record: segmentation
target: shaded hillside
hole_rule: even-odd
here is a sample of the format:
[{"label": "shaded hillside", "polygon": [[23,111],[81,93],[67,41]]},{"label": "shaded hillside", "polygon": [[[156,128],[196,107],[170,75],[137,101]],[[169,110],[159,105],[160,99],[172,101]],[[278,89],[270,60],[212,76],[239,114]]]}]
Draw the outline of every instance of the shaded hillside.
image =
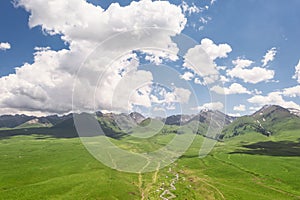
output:
[{"label": "shaded hillside", "polygon": [[188,121],[194,121],[194,120],[198,121],[202,123],[206,123],[209,124],[213,120],[221,125],[224,124],[226,125],[231,123],[231,122],[235,120],[235,117],[230,116],[225,114],[222,112],[215,110],[201,110],[199,113],[190,120]]},{"label": "shaded hillside", "polygon": [[72,114],[64,115],[63,116],[53,115],[42,117],[29,116],[27,115],[21,114],[23,115],[6,115],[0,116],[0,128],[17,128],[40,127],[45,127],[45,125],[49,126],[56,125],[67,119],[71,118],[72,116]]},{"label": "shaded hillside", "polygon": [[21,114],[23,115],[6,115],[0,116],[0,128],[14,128],[22,124],[35,118],[34,116],[29,116],[25,115]]},{"label": "shaded hillside", "polygon": [[258,155],[279,156],[290,156],[288,157],[295,156],[300,156],[300,139],[298,139],[298,142],[288,141],[269,141],[259,142],[252,144],[247,144],[242,146],[247,149],[245,149],[238,151],[231,152],[230,154],[245,154]]},{"label": "shaded hillside", "polygon": [[183,125],[189,122],[193,117],[192,115],[173,115],[168,117],[164,120],[165,122],[165,124],[170,125]]},{"label": "shaded hillside", "polygon": [[65,120],[72,118],[72,115],[74,114],[67,114],[69,115],[64,115],[60,116],[56,115],[52,115],[44,117],[40,117],[39,120],[45,120],[49,122],[53,125],[56,125],[64,121]]}]

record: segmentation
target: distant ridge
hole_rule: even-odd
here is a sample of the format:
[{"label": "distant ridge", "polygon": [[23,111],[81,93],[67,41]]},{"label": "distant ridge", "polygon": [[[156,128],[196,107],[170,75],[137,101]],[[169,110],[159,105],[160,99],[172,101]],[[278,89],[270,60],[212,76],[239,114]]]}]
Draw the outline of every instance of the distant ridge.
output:
[{"label": "distant ridge", "polygon": [[6,115],[0,116],[0,128],[14,128],[35,118],[34,116],[28,116],[23,114],[21,115],[16,114],[18,115]]},{"label": "distant ridge", "polygon": [[0,128],[12,128],[21,127],[29,125],[36,125],[36,128],[38,124],[40,124],[42,128],[46,123],[48,127],[49,126],[56,125],[67,119],[71,118],[72,116],[72,114],[65,115],[61,116],[55,115],[51,115],[43,117],[29,116],[23,114],[21,115],[6,115],[0,116]]},{"label": "distant ridge", "polygon": [[[129,134],[138,127],[148,127],[150,123],[154,126],[159,127],[163,127],[162,133],[177,133],[178,126],[194,126],[196,122],[199,130],[194,133],[206,136],[205,135],[212,119],[213,121],[221,126],[224,126],[222,133],[217,136],[220,139],[232,137],[248,132],[255,131],[267,136],[273,135],[284,129],[300,129],[300,119],[299,115],[300,111],[296,109],[287,109],[277,105],[266,105],[252,114],[240,117],[233,117],[216,110],[201,110],[198,114],[190,115],[174,115],[164,118],[146,118],[141,114],[137,112],[133,112],[129,114],[122,113],[118,114],[114,113],[103,113],[99,111],[94,114],[82,113],[77,115],[87,119],[95,116],[106,135],[115,138],[119,138],[126,134]],[[38,117],[22,115],[8,115],[0,116],[0,128],[5,129],[5,128],[16,129],[23,129],[38,128],[43,129],[44,132],[51,132],[57,135],[61,134],[70,137],[78,137],[74,123],[74,118],[73,114],[63,115],[64,116],[53,115],[42,117]]]}]

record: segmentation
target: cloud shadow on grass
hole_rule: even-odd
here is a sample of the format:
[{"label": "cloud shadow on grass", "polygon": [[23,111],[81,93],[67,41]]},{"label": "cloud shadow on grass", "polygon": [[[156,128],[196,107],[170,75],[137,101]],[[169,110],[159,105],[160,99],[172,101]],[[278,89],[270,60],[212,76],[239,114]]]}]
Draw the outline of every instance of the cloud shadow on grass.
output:
[{"label": "cloud shadow on grass", "polygon": [[260,142],[252,144],[243,145],[242,147],[246,148],[248,149],[232,152],[229,154],[242,154],[259,155],[278,156],[300,156],[300,137],[297,142],[287,141],[280,141],[276,142],[270,141],[264,142]]}]

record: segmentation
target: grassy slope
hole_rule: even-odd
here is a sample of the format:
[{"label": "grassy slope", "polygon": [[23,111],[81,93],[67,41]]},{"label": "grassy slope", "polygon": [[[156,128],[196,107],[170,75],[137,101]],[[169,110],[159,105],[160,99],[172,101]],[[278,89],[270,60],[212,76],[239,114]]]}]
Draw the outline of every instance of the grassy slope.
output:
[{"label": "grassy slope", "polygon": [[[300,137],[300,131],[279,132],[276,136],[268,137],[253,132],[238,136],[217,144],[212,154],[203,159],[198,158],[199,149],[203,140],[203,136],[197,136],[189,150],[177,161],[170,166],[156,172],[139,175],[119,172],[106,167],[97,161],[86,151],[78,138],[68,139],[38,138],[41,136],[16,136],[0,140],[1,161],[0,166],[0,199],[143,199],[160,199],[159,195],[165,190],[169,190],[180,199],[299,199],[300,193],[300,184],[297,178],[300,172],[300,157],[286,155],[276,156],[253,154],[246,154],[251,150],[242,146],[247,144],[266,141],[276,142],[281,141],[291,141],[296,143]],[[148,140],[143,138],[143,145],[139,144],[133,137],[127,137],[122,140],[113,141],[123,148],[135,151],[150,151],[158,148],[172,139],[173,135],[160,135]],[[176,178],[177,173],[179,178],[175,182],[176,190],[172,190],[171,184]],[[281,148],[289,148],[287,145]]]},{"label": "grassy slope", "polygon": [[37,139],[33,136],[17,136],[10,139],[5,139],[0,141],[1,156],[0,171],[0,199],[138,199],[139,193],[136,186],[137,176],[133,174],[128,174],[114,171],[102,165],[92,157],[83,147],[78,138],[72,139]]},{"label": "grassy slope", "polygon": [[282,132],[289,130],[300,130],[300,118],[292,114],[287,110],[281,107],[277,106],[272,106],[267,108],[263,111],[259,111],[251,116],[244,116],[237,119],[223,129],[224,138],[227,138],[246,133],[256,131],[261,133],[265,135],[275,135]]},{"label": "grassy slope", "polygon": [[[279,141],[288,139],[296,141],[300,136],[300,131],[294,132],[282,133],[282,136],[276,138],[268,138],[258,133],[251,133],[239,136],[224,143],[219,143],[212,154],[203,159],[197,159],[198,147],[201,143],[196,141],[190,150],[175,165],[171,166],[172,170],[180,174],[180,177],[185,177],[185,180],[181,179],[177,184],[179,188],[173,193],[181,199],[271,199],[300,199],[300,184],[298,180],[300,157],[295,157],[254,155],[242,154],[228,154],[240,149],[242,144],[253,142],[266,141],[270,140]],[[167,169],[163,169],[159,175],[163,179],[170,174]],[[156,199],[157,195],[153,195],[153,199]]]},{"label": "grassy slope", "polygon": [[[270,156],[268,146],[264,146],[264,148],[262,152],[267,152],[265,155],[258,155],[259,152],[248,154],[249,150],[242,146],[249,144],[253,144],[264,141],[268,142],[272,141],[276,144],[276,148],[281,148],[281,152],[287,152],[291,148],[288,146],[281,146],[279,142],[288,140],[293,143],[299,143],[300,133],[299,131],[289,131],[287,132],[282,132],[275,137],[266,137],[254,132],[239,136],[228,141],[223,145],[216,148],[210,158],[218,166],[219,170],[211,169],[211,176],[215,176],[216,171],[225,173],[228,173],[230,168],[233,169],[234,175],[232,175],[232,179],[236,179],[236,181],[229,181],[231,176],[227,176],[228,179],[223,181],[229,182],[225,185],[220,181],[216,181],[216,185],[219,185],[222,191],[228,191],[229,198],[246,199],[296,199],[296,197],[300,198],[300,184],[297,177],[300,171],[299,167],[300,159],[300,149],[297,148],[298,156],[291,156],[282,154],[281,156]],[[230,154],[230,152],[243,152],[245,153]],[[245,193],[246,194],[240,193],[235,191],[237,190]],[[220,174],[218,178],[223,177]],[[241,178],[245,175],[245,179]],[[222,164],[222,168],[219,164],[216,163]]]}]

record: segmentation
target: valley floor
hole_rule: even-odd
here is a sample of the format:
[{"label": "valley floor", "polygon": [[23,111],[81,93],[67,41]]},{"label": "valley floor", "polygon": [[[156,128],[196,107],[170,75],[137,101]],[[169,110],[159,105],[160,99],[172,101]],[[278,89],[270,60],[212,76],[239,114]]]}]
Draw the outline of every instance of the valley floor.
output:
[{"label": "valley floor", "polygon": [[[19,136],[4,138],[0,140],[0,199],[108,199],[145,199],[164,199],[196,200],[205,199],[253,199],[257,200],[290,199],[300,199],[300,183],[299,179],[300,169],[300,148],[299,141],[300,131],[291,131],[282,133],[275,137],[266,137],[254,132],[245,134],[217,144],[212,153],[203,159],[198,158],[199,148],[203,140],[203,136],[197,136],[188,151],[179,159],[169,166],[151,173],[138,174],[119,172],[103,165],[91,156],[81,143],[79,138],[72,138],[68,139],[45,137],[39,135]],[[149,149],[154,146],[153,141],[159,141],[157,145],[162,145],[168,141],[169,136],[157,136],[156,140],[149,140],[149,144],[142,145]],[[127,138],[123,142],[130,146],[134,144],[131,138]],[[122,141],[114,141],[120,144]]]}]

